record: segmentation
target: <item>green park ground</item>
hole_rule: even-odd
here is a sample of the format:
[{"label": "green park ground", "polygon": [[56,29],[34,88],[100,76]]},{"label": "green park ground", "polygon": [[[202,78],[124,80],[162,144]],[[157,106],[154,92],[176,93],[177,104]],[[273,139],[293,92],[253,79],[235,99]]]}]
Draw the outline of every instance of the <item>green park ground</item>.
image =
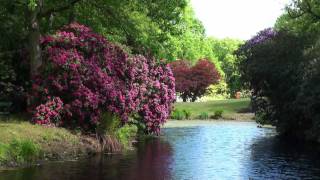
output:
[{"label": "green park ground", "polygon": [[222,117],[218,119],[233,120],[252,120],[253,116],[253,115],[250,111],[250,99],[246,98],[242,98],[244,99],[234,99],[218,100],[202,102],[197,102],[193,103],[189,102],[180,102],[175,104],[175,109],[184,110],[191,112],[191,118],[189,119],[199,119],[199,116],[204,113],[208,114],[209,119],[211,118],[209,117],[214,115],[215,111],[222,111]]}]

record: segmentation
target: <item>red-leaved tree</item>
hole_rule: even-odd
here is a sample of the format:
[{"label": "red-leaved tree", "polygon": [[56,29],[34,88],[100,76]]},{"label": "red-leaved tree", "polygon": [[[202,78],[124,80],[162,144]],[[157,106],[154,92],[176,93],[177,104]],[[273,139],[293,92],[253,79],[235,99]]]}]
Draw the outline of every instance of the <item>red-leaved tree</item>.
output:
[{"label": "red-leaved tree", "polygon": [[175,61],[169,64],[172,68],[176,83],[176,90],[179,94],[185,103],[189,98],[193,102],[204,95],[208,92],[208,88],[210,85],[218,83],[220,79],[219,73],[214,64],[210,61],[206,59],[200,59],[193,67],[187,62],[189,61],[181,60]]}]

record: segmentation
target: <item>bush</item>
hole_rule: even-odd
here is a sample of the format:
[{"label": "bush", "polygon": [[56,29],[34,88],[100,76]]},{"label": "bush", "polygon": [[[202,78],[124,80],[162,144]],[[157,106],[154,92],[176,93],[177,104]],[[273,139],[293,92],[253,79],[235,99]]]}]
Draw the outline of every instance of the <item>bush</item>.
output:
[{"label": "bush", "polygon": [[132,125],[126,124],[126,125],[118,129],[115,133],[116,136],[119,141],[126,149],[130,147],[131,146],[130,142],[135,138],[138,132],[138,128],[134,125]]},{"label": "bush", "polygon": [[[88,27],[75,23],[64,27],[54,35],[43,37],[41,41],[44,62],[42,66],[38,77],[33,77],[32,97],[38,101],[35,103],[38,107],[30,107],[35,111],[34,115],[33,122],[40,124],[54,124],[55,120],[51,117],[62,117],[59,125],[70,128],[80,127],[84,130],[90,131],[94,131],[99,124],[103,112],[108,112],[117,116],[123,124],[127,123],[132,115],[140,115],[139,121],[145,124],[145,132],[159,134],[161,124],[163,124],[170,115],[172,104],[175,99],[175,89],[174,78],[172,73],[170,67],[162,62],[158,62],[154,59],[141,56],[135,56],[131,57],[119,47],[110,43],[102,36],[94,33]],[[59,98],[63,107],[62,112],[51,108],[51,101],[48,97]]]},{"label": "bush", "polygon": [[210,117],[213,119],[218,119],[222,118],[223,110],[215,110],[214,113],[215,114]]},{"label": "bush", "polygon": [[184,108],[183,112],[185,116],[185,118],[189,120],[190,119],[191,119],[192,112],[189,110],[185,110]]},{"label": "bush", "polygon": [[202,112],[201,114],[200,112],[199,119],[204,120],[210,119],[209,118],[209,116],[207,112]]},{"label": "bush", "polygon": [[171,119],[180,120],[189,119],[187,120],[191,119],[191,116],[192,114],[190,110],[184,110],[186,109],[180,110],[181,109],[176,109],[172,112],[171,117]]},{"label": "bush", "polygon": [[174,109],[174,110],[171,115],[171,118],[177,120],[181,120],[185,119],[185,115],[184,111],[178,109]]}]

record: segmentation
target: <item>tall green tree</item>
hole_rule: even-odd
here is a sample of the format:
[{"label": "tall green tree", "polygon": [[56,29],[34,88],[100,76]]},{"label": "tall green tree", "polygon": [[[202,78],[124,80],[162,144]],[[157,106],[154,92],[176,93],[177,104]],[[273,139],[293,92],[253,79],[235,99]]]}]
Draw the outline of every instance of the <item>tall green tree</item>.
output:
[{"label": "tall green tree", "polygon": [[[135,53],[140,53],[154,55],[163,54],[164,49],[162,45],[168,38],[168,34],[179,34],[178,29],[174,27],[180,20],[181,14],[188,1],[177,1],[171,0],[170,2],[162,0],[157,1],[147,0],[75,0],[67,0],[63,1],[53,0],[19,0],[11,1],[1,0],[4,2],[0,4],[1,19],[6,19],[4,24],[0,25],[2,29],[9,29],[8,37],[17,37],[16,41],[6,38],[13,49],[16,44],[24,44],[28,48],[30,63],[30,75],[37,75],[37,70],[41,65],[41,56],[39,43],[41,35],[55,31],[58,28],[72,21],[76,20],[93,27],[95,31],[103,34],[108,37],[113,41],[126,45]],[[9,49],[6,44],[2,43],[1,48]],[[10,24],[10,19],[15,20]]]}]

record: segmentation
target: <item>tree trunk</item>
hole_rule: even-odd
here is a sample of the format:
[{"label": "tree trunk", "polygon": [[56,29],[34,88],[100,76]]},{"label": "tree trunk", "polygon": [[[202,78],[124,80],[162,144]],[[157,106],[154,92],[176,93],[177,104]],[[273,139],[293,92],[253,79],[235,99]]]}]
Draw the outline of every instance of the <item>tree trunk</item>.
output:
[{"label": "tree trunk", "polygon": [[70,9],[69,17],[68,22],[69,20],[69,24],[75,22],[76,21],[75,8],[73,5]]},{"label": "tree trunk", "polygon": [[30,9],[29,14],[29,29],[28,46],[29,50],[30,66],[30,78],[34,77],[34,76],[38,75],[38,70],[39,68],[42,64],[41,52],[40,43],[40,37],[41,37],[39,21],[39,16],[38,18],[39,11],[38,6],[36,9],[32,11]]},{"label": "tree trunk", "polygon": [[[33,77],[37,76],[40,72],[38,70],[42,63],[41,55],[40,40],[41,35],[40,31],[39,18],[38,16],[40,11],[40,8],[42,1],[40,0],[38,2],[37,0],[37,5],[34,9],[30,9],[28,8],[26,12],[26,20],[28,28],[28,40],[27,47],[29,55],[29,78],[32,82]],[[27,105],[30,106],[35,103],[35,98],[32,96],[28,96],[27,101]]]}]

